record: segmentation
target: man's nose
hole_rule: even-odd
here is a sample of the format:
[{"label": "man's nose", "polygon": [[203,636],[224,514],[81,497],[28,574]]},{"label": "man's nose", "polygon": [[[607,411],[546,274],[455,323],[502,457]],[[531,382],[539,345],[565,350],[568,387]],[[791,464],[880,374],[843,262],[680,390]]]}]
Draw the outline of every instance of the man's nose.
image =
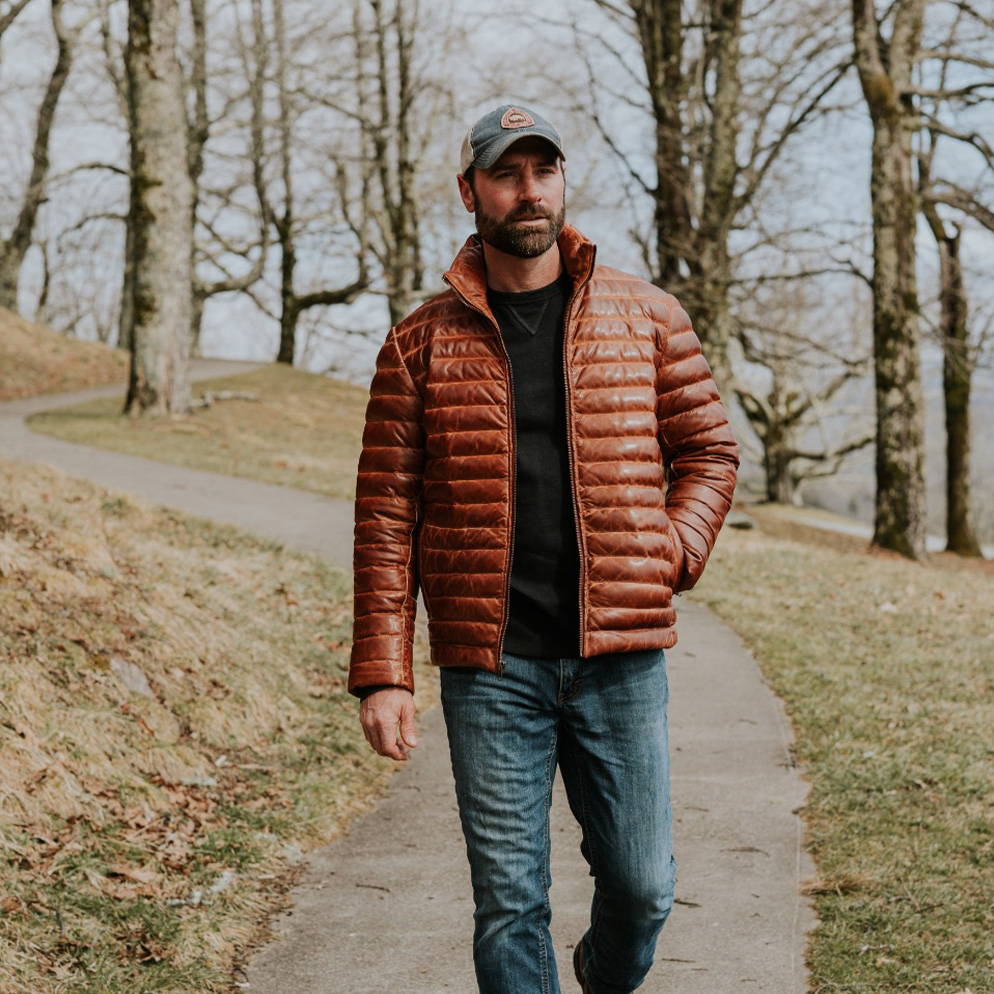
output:
[{"label": "man's nose", "polygon": [[542,194],[538,184],[535,178],[530,172],[525,172],[522,177],[519,192],[519,199],[525,202],[534,203],[541,200]]}]

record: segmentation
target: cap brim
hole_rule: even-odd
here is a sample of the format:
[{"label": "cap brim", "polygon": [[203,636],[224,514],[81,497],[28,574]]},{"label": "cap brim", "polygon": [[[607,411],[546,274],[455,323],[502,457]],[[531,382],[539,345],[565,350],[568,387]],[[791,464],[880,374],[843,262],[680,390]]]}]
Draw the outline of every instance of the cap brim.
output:
[{"label": "cap brim", "polygon": [[484,169],[490,168],[511,145],[525,137],[538,137],[543,139],[555,148],[559,154],[564,157],[562,149],[558,142],[543,131],[525,128],[506,135],[502,135],[495,139],[492,144],[479,154],[471,164],[475,167]]}]

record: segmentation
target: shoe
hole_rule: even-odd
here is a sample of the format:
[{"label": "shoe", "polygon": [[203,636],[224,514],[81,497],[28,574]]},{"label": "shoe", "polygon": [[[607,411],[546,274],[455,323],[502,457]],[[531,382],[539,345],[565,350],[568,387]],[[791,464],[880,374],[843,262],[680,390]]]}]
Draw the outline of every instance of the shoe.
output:
[{"label": "shoe", "polygon": [[576,978],[580,985],[581,994],[590,994],[590,991],[585,982],[584,976],[585,962],[585,955],[583,949],[583,941],[582,938],[575,944],[573,955],[573,965]]}]

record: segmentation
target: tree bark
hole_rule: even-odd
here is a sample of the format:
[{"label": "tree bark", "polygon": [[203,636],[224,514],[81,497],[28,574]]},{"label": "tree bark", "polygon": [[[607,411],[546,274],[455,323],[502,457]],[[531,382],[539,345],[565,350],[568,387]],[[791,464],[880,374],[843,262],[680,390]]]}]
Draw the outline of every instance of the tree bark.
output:
[{"label": "tree bark", "polygon": [[283,209],[275,219],[275,226],[281,250],[281,283],[280,339],[276,361],[292,366],[295,358],[296,330],[299,314],[295,299],[294,283],[296,259],[292,150],[292,119],[287,80],[286,32],[283,0],[276,0],[273,7],[276,51],[276,75],[280,111],[279,134],[279,157],[283,190]]},{"label": "tree bark", "polygon": [[916,559],[925,557],[925,489],[923,467],[923,407],[919,352],[920,338],[915,261],[915,234],[918,203],[912,172],[912,136],[917,125],[910,93],[913,66],[920,50],[924,0],[898,0],[892,4],[894,23],[889,43],[884,43],[873,0],[853,0],[854,47],[859,77],[873,127],[871,182],[873,241],[873,328],[876,417],[876,493],[873,544]]},{"label": "tree bark", "polygon": [[192,218],[193,190],[190,178],[182,74],[176,50],[179,15],[178,0],[129,0],[129,28],[126,61],[131,152],[131,192],[129,214],[132,233],[133,270],[132,297],[134,340],[126,412],[133,415],[145,414],[185,413],[190,410],[189,349],[192,308]]},{"label": "tree bark", "polygon": [[980,557],[982,553],[974,531],[971,506],[970,467],[971,432],[970,409],[972,366],[968,345],[967,304],[959,255],[960,235],[957,231],[940,246],[942,279],[943,390],[947,439],[946,449],[947,503],[946,513],[948,550],[962,555]]},{"label": "tree bark", "polygon": [[209,125],[207,103],[207,16],[205,0],[190,0],[192,29],[191,70],[190,86],[193,94],[193,117],[187,126],[189,171],[192,189],[191,206],[191,301],[190,352],[195,355],[199,354],[200,337],[203,311],[203,298],[196,274],[195,240],[197,207],[200,193],[200,184],[204,166],[204,149],[209,136]]},{"label": "tree bark", "polygon": [[685,144],[685,128],[681,110],[687,87],[683,66],[683,26],[681,0],[630,0],[646,72],[647,86],[655,127],[654,149],[656,184],[653,197],[656,252],[655,280],[660,286],[677,288],[684,278],[680,261],[692,259],[693,229],[690,206],[690,183]]},{"label": "tree bark", "polygon": [[973,527],[971,503],[971,429],[970,410],[973,364],[970,354],[967,316],[968,308],[960,258],[960,230],[956,227],[948,231],[933,203],[927,203],[924,212],[937,243],[940,263],[940,329],[943,351],[943,393],[946,436],[946,514],[947,550],[966,556],[980,557],[982,552]]}]

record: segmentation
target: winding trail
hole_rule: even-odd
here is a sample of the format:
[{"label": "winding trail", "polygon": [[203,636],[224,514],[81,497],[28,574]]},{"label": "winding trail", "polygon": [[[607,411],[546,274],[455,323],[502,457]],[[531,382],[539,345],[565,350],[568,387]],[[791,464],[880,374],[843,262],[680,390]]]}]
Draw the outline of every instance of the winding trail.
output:
[{"label": "winding trail", "polygon": [[[765,683],[753,657],[733,632],[704,607],[683,596],[678,601],[680,642],[667,653],[671,692],[670,717],[678,902],[661,936],[655,964],[640,992],[647,994],[804,994],[808,986],[804,960],[805,932],[815,923],[810,904],[800,893],[800,882],[815,873],[802,844],[803,823],[794,812],[805,801],[807,786],[791,760],[789,727],[780,703]],[[355,819],[340,838],[306,856],[304,873],[291,895],[293,908],[272,922],[277,937],[251,959],[242,988],[253,994],[467,994],[476,989],[471,956],[473,898],[459,825],[441,709],[435,706],[418,714],[419,746],[394,775],[382,804]],[[28,414],[122,392],[113,387],[0,403],[0,456],[17,461],[48,463],[74,475],[166,505],[267,536],[350,569],[352,549],[352,502],[68,443],[29,431],[23,420]],[[552,927],[563,994],[577,991],[571,968],[572,945],[585,928],[593,882],[579,852],[579,833],[557,776],[551,818],[553,841]],[[246,371],[257,364],[202,359],[194,364],[195,380]]]}]

